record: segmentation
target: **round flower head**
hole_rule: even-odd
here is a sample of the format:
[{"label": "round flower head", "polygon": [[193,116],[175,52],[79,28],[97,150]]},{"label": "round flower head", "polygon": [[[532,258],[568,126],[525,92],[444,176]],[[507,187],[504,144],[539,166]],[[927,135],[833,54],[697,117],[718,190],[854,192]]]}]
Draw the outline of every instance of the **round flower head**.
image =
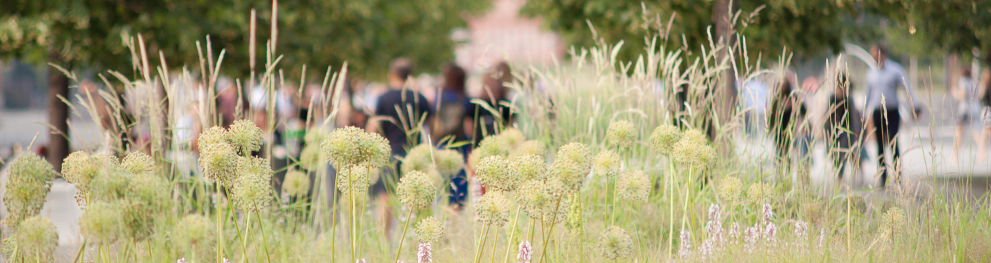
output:
[{"label": "round flower head", "polygon": [[513,157],[526,155],[530,155],[545,156],[547,150],[545,146],[542,142],[535,140],[531,140],[524,142],[510,153],[509,157]]},{"label": "round flower head", "polygon": [[304,142],[309,145],[317,145],[323,142],[324,140],[329,134],[325,129],[318,127],[314,127],[306,131],[304,138]]},{"label": "round flower head", "polygon": [[904,228],[906,221],[906,217],[903,210],[897,207],[894,207],[889,209],[886,213],[884,213],[881,219],[880,230],[881,228],[881,234],[886,237],[892,238],[892,235],[899,233],[900,230]]},{"label": "round flower head", "polygon": [[360,165],[349,166],[339,170],[337,174],[336,182],[337,188],[342,194],[344,196],[350,196],[353,190],[353,194],[357,196],[363,196],[367,194],[368,187],[372,181],[369,177],[370,172],[367,166],[363,164],[358,164]]},{"label": "round flower head", "polygon": [[773,193],[773,189],[768,185],[762,182],[752,184],[748,189],[747,194],[748,201],[755,204],[764,203],[770,199]]},{"label": "round flower head", "polygon": [[605,139],[608,144],[621,150],[629,149],[636,141],[638,136],[638,130],[631,122],[623,120],[624,121],[617,121],[612,123],[608,126]]},{"label": "round flower head", "polygon": [[202,152],[204,146],[220,143],[227,143],[227,131],[222,127],[217,126],[213,126],[202,132],[200,134],[197,140],[197,144]]},{"label": "round flower head", "polygon": [[320,148],[317,144],[310,144],[302,148],[300,153],[299,166],[305,169],[313,171],[321,168],[321,166],[326,159],[320,155],[322,154]]},{"label": "round flower head", "polygon": [[121,162],[120,166],[126,171],[135,174],[156,174],[157,169],[155,161],[149,156],[141,152],[132,152],[127,155]]},{"label": "round flower head", "polygon": [[402,203],[414,210],[418,210],[426,208],[434,201],[437,193],[437,189],[432,178],[428,174],[418,171],[414,171],[404,175],[401,179],[397,191],[398,191],[398,195]]},{"label": "round flower head", "polygon": [[80,233],[85,237],[88,242],[93,242],[99,244],[111,244],[123,235],[123,216],[121,212],[121,208],[110,203],[101,202],[97,202],[87,207],[83,213],[79,220]]},{"label": "round flower head", "polygon": [[672,125],[666,124],[657,127],[652,133],[650,139],[651,147],[656,151],[664,155],[671,155],[674,145],[680,140],[682,135],[680,130]]},{"label": "round flower head", "polygon": [[435,153],[436,163],[437,170],[443,175],[455,175],[459,173],[464,167],[464,158],[462,154],[455,150],[449,149],[441,150]]},{"label": "round flower head", "polygon": [[267,205],[271,198],[272,187],[270,183],[271,177],[273,173],[267,159],[252,157],[239,157],[237,168],[239,175],[233,187],[233,202],[242,210],[250,212],[257,212],[267,207]]},{"label": "round flower head", "polygon": [[391,153],[391,146],[389,145],[389,141],[377,133],[370,133],[362,132],[362,138],[359,142],[361,157],[364,162],[367,165],[372,168],[379,168],[388,164]]},{"label": "round flower head", "polygon": [[593,157],[590,150],[582,143],[569,143],[559,148],[555,161],[556,162],[560,160],[571,160],[578,170],[578,172],[584,176],[591,172]]},{"label": "round flower head", "polygon": [[677,161],[683,164],[691,165],[698,169],[707,169],[713,165],[716,157],[716,152],[709,144],[708,140],[702,132],[698,130],[688,130],[674,146],[672,152],[672,157]]},{"label": "round flower head", "polygon": [[401,165],[401,172],[405,174],[414,171],[419,171],[426,172],[435,168],[433,160],[433,148],[429,143],[425,143],[416,146],[409,150]]},{"label": "round flower head", "polygon": [[97,177],[93,179],[90,185],[89,193],[91,200],[110,202],[125,198],[129,193],[133,175],[119,168],[109,168],[102,173]]},{"label": "round flower head", "polygon": [[728,176],[721,180],[718,185],[719,193],[718,191],[719,198],[723,201],[738,201],[742,198],[743,190],[743,186],[741,180],[737,178],[732,176]]},{"label": "round flower head", "polygon": [[242,156],[248,156],[252,152],[260,150],[263,138],[264,137],[263,132],[260,128],[251,121],[245,120],[236,120],[230,127],[226,135],[226,139],[236,148]]},{"label": "round flower head", "polygon": [[527,139],[525,135],[519,130],[515,128],[511,128],[507,129],[504,129],[499,135],[505,144],[506,145],[511,148],[516,148],[520,146]]},{"label": "round flower head", "polygon": [[[361,142],[365,138],[365,133],[362,129],[352,126],[337,129],[326,137],[321,144],[321,150],[323,154],[333,165],[345,167],[362,163],[364,160],[360,150]],[[339,169],[342,167],[336,167]]]},{"label": "round flower head", "polygon": [[24,256],[25,259],[35,259],[37,256],[45,262],[54,262],[54,252],[58,244],[58,232],[54,224],[46,218],[35,216],[24,220],[18,227],[15,242],[18,248],[18,253]]},{"label": "round flower head", "polygon": [[482,159],[476,167],[475,175],[478,181],[484,186],[503,191],[511,191],[511,186],[509,182],[507,170],[507,162],[503,156],[490,156]]},{"label": "round flower head", "polygon": [[67,181],[75,185],[77,189],[84,190],[91,179],[95,177],[102,171],[101,167],[91,156],[86,153],[81,151],[74,152],[64,159],[62,167],[62,177]]},{"label": "round flower head", "polygon": [[581,230],[585,220],[582,208],[582,204],[579,202],[573,202],[568,206],[567,219],[565,225],[569,230]]},{"label": "round flower head", "polygon": [[614,151],[608,150],[598,153],[594,158],[594,170],[596,174],[603,177],[608,179],[616,177],[620,173],[621,161],[618,155],[616,155]]},{"label": "round flower head", "polygon": [[141,241],[150,237],[154,232],[156,223],[160,222],[161,215],[170,208],[170,202],[168,184],[164,179],[156,175],[148,174],[136,174],[131,177],[130,189],[127,194],[122,204],[124,228],[127,237],[135,241]]},{"label": "round flower head", "polygon": [[647,175],[642,170],[636,170],[629,172],[625,172],[621,177],[617,183],[617,192],[626,202],[646,202],[648,198],[651,187],[650,181]]},{"label": "round flower head", "polygon": [[309,176],[305,173],[297,170],[292,170],[287,173],[285,177],[285,181],[283,185],[283,191],[294,197],[301,197],[306,195],[309,191],[310,184],[310,180]]},{"label": "round flower head", "polygon": [[530,219],[544,219],[551,218],[550,215],[555,213],[555,210],[559,210],[555,218],[560,220],[567,216],[565,209],[554,206],[566,207],[567,198],[561,200],[559,205],[557,195],[551,193],[557,190],[552,189],[554,183],[548,184],[539,180],[531,180],[522,184],[518,190],[516,196],[517,202]]},{"label": "round flower head", "polygon": [[482,149],[482,153],[483,152],[488,154],[484,156],[479,156],[482,158],[494,155],[507,156],[509,152],[510,146],[504,139],[506,138],[505,136],[493,135],[484,138],[475,149]]},{"label": "round flower head", "polygon": [[476,221],[484,225],[494,225],[501,228],[508,220],[510,215],[510,205],[508,200],[501,194],[497,192],[488,192],[479,199],[475,206],[477,216]]},{"label": "round flower head", "polygon": [[439,240],[444,230],[444,226],[441,222],[437,220],[432,216],[431,216],[421,220],[421,221],[417,223],[415,227],[415,231],[417,239],[420,243],[431,243],[435,242]]},{"label": "round flower head", "polygon": [[209,144],[200,144],[200,156],[198,160],[202,170],[202,174],[204,178],[217,181],[228,187],[232,186],[233,179],[237,177],[235,170],[237,167],[237,161],[238,157],[233,146],[224,142]]},{"label": "round flower head", "polygon": [[582,169],[582,165],[578,164],[572,160],[568,159],[556,159],[549,169],[548,173],[549,173],[548,183],[559,183],[559,185],[554,185],[554,193],[558,195],[567,195],[575,193],[581,188],[588,170]]},{"label": "round flower head", "polygon": [[508,169],[507,184],[510,191],[514,190],[523,182],[527,180],[542,180],[546,178],[547,173],[547,169],[545,161],[543,158],[537,155],[524,155],[520,156],[514,157],[508,161],[507,166]]},{"label": "round flower head", "polygon": [[[206,248],[212,248],[216,247],[217,237],[216,225],[209,219],[200,215],[187,215],[177,224],[172,232],[172,237],[173,243],[179,248],[180,254],[187,255],[187,257],[195,257],[204,258],[211,254],[213,250]],[[195,252],[201,255],[190,254]]]},{"label": "round flower head", "polygon": [[0,244],[0,254],[4,258],[11,261],[15,260],[10,258],[14,253],[16,235],[11,235],[10,237],[4,238]]},{"label": "round flower head", "polygon": [[3,221],[7,227],[14,227],[18,225],[21,220],[38,215],[45,202],[56,174],[50,164],[40,157],[32,153],[26,153],[17,158],[17,160],[10,164],[10,168],[3,198],[8,214]]},{"label": "round flower head", "polygon": [[616,226],[612,226],[605,230],[601,236],[599,247],[602,253],[605,258],[613,260],[621,258],[628,258],[632,256],[633,252],[633,241],[630,235],[623,229]]}]

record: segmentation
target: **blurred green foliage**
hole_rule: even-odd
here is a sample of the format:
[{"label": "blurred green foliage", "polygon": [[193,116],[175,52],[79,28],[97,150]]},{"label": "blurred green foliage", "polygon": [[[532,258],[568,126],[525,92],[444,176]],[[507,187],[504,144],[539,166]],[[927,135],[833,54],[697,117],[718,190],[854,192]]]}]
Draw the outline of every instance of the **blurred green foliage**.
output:
[{"label": "blurred green foliage", "polygon": [[991,18],[991,0],[941,0],[937,1],[921,0],[891,0],[887,1],[864,1],[864,10],[891,18],[900,23],[900,31],[895,33],[900,34],[902,38],[915,42],[909,52],[932,53],[933,49],[943,49],[961,54],[967,57],[973,56],[972,49],[977,48],[984,64],[991,64]]},{"label": "blurred green foliage", "polygon": [[[124,43],[125,39],[141,34],[146,41],[152,65],[157,64],[159,50],[163,52],[170,66],[174,68],[183,67],[200,68],[196,42],[206,45],[205,36],[210,35],[214,56],[219,55],[221,49],[227,49],[222,69],[229,74],[246,76],[249,69],[248,59],[249,15],[252,8],[258,11],[257,70],[264,70],[266,42],[270,36],[271,2],[263,0],[183,0],[115,1],[103,0],[81,1],[59,0],[40,1],[28,0],[7,0],[0,12],[0,58],[18,57],[37,63],[47,61],[48,50],[61,51],[70,65],[86,65],[133,74],[131,56]],[[303,64],[310,66],[309,77],[321,79],[326,66],[337,68],[346,60],[353,71],[371,78],[382,77],[390,61],[395,57],[406,56],[414,61],[420,69],[433,69],[452,59],[454,42],[450,39],[451,29],[464,26],[462,15],[482,11],[489,3],[483,0],[419,0],[411,1],[389,0],[290,0],[279,2],[277,53],[285,56],[281,62],[289,75],[299,73]]]}]

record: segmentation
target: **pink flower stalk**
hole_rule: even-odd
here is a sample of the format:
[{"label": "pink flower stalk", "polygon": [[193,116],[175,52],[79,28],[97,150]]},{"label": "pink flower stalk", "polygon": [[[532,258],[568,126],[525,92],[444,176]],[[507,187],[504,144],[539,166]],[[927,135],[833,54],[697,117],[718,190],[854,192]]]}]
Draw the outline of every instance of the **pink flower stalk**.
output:
[{"label": "pink flower stalk", "polygon": [[186,263],[185,259],[183,258],[181,258],[177,260],[176,263]]},{"label": "pink flower stalk", "polygon": [[430,243],[420,243],[418,249],[417,253],[417,257],[418,263],[427,263],[432,262],[431,246]]},{"label": "pink flower stalk", "polygon": [[776,225],[772,222],[767,222],[764,226],[762,235],[768,244],[769,245],[774,246],[776,243],[776,236],[777,230]]},{"label": "pink flower stalk", "polygon": [[803,221],[799,221],[795,223],[795,233],[798,238],[803,241],[803,242],[808,240],[807,230],[808,226],[808,223]]},{"label": "pink flower stalk", "polygon": [[819,235],[820,233],[818,244],[820,248],[824,246],[825,245],[826,233],[824,228],[820,228]]},{"label": "pink flower stalk", "polygon": [[712,204],[709,209],[709,219],[707,223],[705,228],[707,233],[709,237],[713,242],[714,247],[719,248],[721,244],[725,242],[722,232],[723,232],[720,213],[718,205]]},{"label": "pink flower stalk", "polygon": [[745,234],[744,238],[745,242],[744,246],[745,250],[749,252],[753,250],[757,243],[760,238],[760,231],[757,226],[749,227],[745,230]]},{"label": "pink flower stalk", "polygon": [[524,240],[519,244],[519,248],[518,252],[517,259],[521,260],[521,262],[525,263],[529,263],[532,257],[532,248],[530,242],[526,240]]},{"label": "pink flower stalk", "polygon": [[699,252],[703,258],[708,257],[713,255],[714,246],[712,240],[710,239],[711,240],[706,240],[701,244],[699,248]]},{"label": "pink flower stalk", "polygon": [[764,204],[763,207],[762,211],[763,217],[764,222],[769,222],[771,221],[773,216],[773,212],[772,208],[770,204]]},{"label": "pink flower stalk", "polygon": [[691,235],[687,230],[682,230],[680,234],[681,246],[680,251],[679,249],[679,254],[682,258],[686,258],[690,256],[691,254],[691,243],[690,239]]},{"label": "pink flower stalk", "polygon": [[731,225],[731,227],[729,231],[729,236],[731,244],[737,244],[740,237],[740,227],[739,223],[735,222]]},{"label": "pink flower stalk", "polygon": [[231,261],[226,258],[223,258],[223,263],[231,263]]}]

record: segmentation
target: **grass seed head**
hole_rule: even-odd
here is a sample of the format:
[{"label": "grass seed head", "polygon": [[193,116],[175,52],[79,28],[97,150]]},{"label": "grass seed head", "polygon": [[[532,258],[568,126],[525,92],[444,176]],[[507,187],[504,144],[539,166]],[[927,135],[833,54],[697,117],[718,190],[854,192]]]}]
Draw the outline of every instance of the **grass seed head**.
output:
[{"label": "grass seed head", "polygon": [[264,137],[263,132],[254,122],[247,120],[236,120],[230,127],[226,135],[226,139],[236,148],[242,156],[247,156],[251,154],[251,152],[257,151],[261,149],[262,141]]},{"label": "grass seed head", "polygon": [[655,151],[664,155],[670,155],[672,152],[675,144],[680,140],[682,135],[680,130],[672,125],[666,124],[657,127],[652,133],[650,137],[650,145]]},{"label": "grass seed head", "polygon": [[499,227],[503,226],[509,220],[510,214],[510,205],[508,200],[499,192],[491,191],[482,196],[475,206],[476,210],[476,221],[484,225],[493,225]]},{"label": "grass seed head", "polygon": [[423,219],[418,222],[415,227],[415,232],[417,240],[421,243],[433,243],[438,241],[441,237],[443,233],[444,229],[444,225],[439,221],[432,216]]},{"label": "grass seed head", "polygon": [[605,139],[608,144],[620,150],[625,150],[631,148],[638,138],[638,129],[630,121],[620,120],[612,123],[608,126]]},{"label": "grass seed head", "polygon": [[616,177],[620,171],[621,162],[619,156],[615,154],[615,152],[611,150],[607,150],[599,153],[594,157],[594,170],[596,174],[602,177],[607,179]]},{"label": "grass seed head", "polygon": [[37,155],[32,153],[26,153],[17,158],[10,166],[10,168],[3,197],[8,213],[2,222],[8,227],[14,227],[20,224],[22,220],[38,215],[43,207],[56,174],[51,165],[46,161]]},{"label": "grass seed head", "polygon": [[639,170],[624,172],[617,183],[617,192],[622,199],[628,202],[642,203],[647,201],[651,187],[650,181],[647,175],[642,170]]},{"label": "grass seed head", "polygon": [[296,197],[300,197],[304,196],[309,193],[310,184],[310,180],[309,175],[301,171],[296,170],[292,170],[286,173],[285,182],[283,186],[283,190],[291,196]]},{"label": "grass seed head", "polygon": [[397,191],[398,191],[398,195],[402,203],[414,210],[419,210],[429,207],[434,200],[437,194],[437,187],[435,186],[433,178],[428,174],[418,171],[414,171],[404,175],[401,179]]},{"label": "grass seed head", "polygon": [[55,226],[51,221],[43,217],[35,216],[26,219],[19,225],[15,241],[17,245],[19,254],[23,254],[25,259],[32,259],[39,256],[45,262],[54,262],[54,252],[58,244],[58,232]]},{"label": "grass seed head", "polygon": [[632,256],[633,252],[633,241],[631,236],[623,229],[617,226],[613,226],[606,229],[602,234],[600,238],[599,248],[603,256],[608,259],[614,260],[622,258],[628,258]]}]

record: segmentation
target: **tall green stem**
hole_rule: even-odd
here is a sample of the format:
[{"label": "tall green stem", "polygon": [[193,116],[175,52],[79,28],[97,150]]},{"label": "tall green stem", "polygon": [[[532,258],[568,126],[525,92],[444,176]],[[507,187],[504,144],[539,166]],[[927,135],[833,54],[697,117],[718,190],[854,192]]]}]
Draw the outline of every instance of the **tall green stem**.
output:
[{"label": "tall green stem", "polygon": [[409,224],[411,220],[412,212],[413,214],[413,209],[410,209],[409,213],[408,214],[404,228],[400,241],[397,252],[396,259],[393,261],[398,262],[399,258],[402,252],[402,248]]},{"label": "tall green stem", "polygon": [[668,189],[667,194],[669,198],[669,249],[672,256],[674,253],[674,236],[673,238],[674,231],[673,227],[674,217],[674,209],[675,205],[674,196],[674,190],[675,186],[674,175],[675,171],[673,161],[672,163],[669,157],[668,163],[669,165],[668,179],[666,183]]},{"label": "tall green stem", "polygon": [[266,233],[263,226],[264,222],[257,211],[255,211],[255,214],[258,219],[260,231],[261,231],[263,248],[264,248],[266,255],[266,262],[270,263],[270,253],[267,246],[268,240],[266,237],[265,233]]},{"label": "tall green stem", "polygon": [[480,262],[481,255],[483,254],[485,241],[490,225],[486,225],[484,228],[483,233],[479,240],[478,245],[476,249],[476,253],[475,258],[473,262],[476,263]]},{"label": "tall green stem", "polygon": [[551,215],[550,223],[550,227],[544,235],[544,239],[542,245],[542,250],[539,263],[543,261],[546,257],[547,251],[546,252],[547,246],[548,241],[549,243],[549,237],[552,235],[555,224],[556,224],[557,214],[560,207],[560,202],[563,196],[559,196],[556,203],[554,212]]},{"label": "tall green stem", "polygon": [[521,211],[522,207],[518,207],[516,214],[514,217],[509,238],[507,242],[507,248],[506,250],[504,262],[508,262],[509,256],[513,247],[513,238],[515,235],[516,226],[518,221],[519,215]]},{"label": "tall green stem", "polygon": [[221,201],[222,195],[220,183],[219,178],[216,179],[219,179],[214,182],[215,186],[216,194],[216,212],[217,235],[218,243],[217,241],[216,262],[222,262],[222,252],[224,249],[223,244],[225,243],[222,230],[223,230],[222,216]]}]

